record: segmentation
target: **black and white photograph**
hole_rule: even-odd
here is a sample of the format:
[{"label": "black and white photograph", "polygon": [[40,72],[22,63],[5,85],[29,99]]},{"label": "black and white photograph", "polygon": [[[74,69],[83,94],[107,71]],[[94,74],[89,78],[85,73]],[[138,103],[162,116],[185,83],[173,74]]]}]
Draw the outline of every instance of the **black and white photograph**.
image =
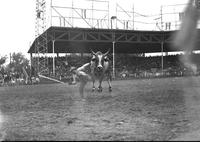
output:
[{"label": "black and white photograph", "polygon": [[0,131],[0,141],[200,141],[200,22],[200,0],[5,0],[0,2]]}]

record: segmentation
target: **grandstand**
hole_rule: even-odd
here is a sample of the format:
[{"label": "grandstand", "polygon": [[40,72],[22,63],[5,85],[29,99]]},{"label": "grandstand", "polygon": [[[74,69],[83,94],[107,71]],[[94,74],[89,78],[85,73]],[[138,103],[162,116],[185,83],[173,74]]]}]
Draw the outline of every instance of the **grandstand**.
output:
[{"label": "grandstand", "polygon": [[[138,56],[131,54],[116,54],[116,64],[115,62],[116,68],[116,79],[124,78],[122,76],[123,70],[127,70],[127,76],[123,79],[128,78],[150,78],[157,77],[184,76],[193,75],[195,74],[188,69],[179,61],[180,57],[185,55],[172,55],[164,56],[163,59],[164,66],[163,67],[163,75],[162,73],[161,56],[150,57]],[[75,56],[69,56],[66,60],[66,57],[57,57],[55,58],[56,62],[56,75],[55,73],[56,78],[60,78],[60,75],[63,81],[69,80],[71,75],[69,71],[70,66],[80,67],[82,64],[87,62],[91,59],[87,56],[83,56],[83,57],[77,55]],[[199,63],[200,55],[198,54],[192,54],[193,61],[197,66],[197,70],[198,68],[196,75],[199,75],[200,71],[200,61]],[[49,58],[50,68],[52,71],[52,58]],[[67,60],[71,65],[67,66],[63,62]],[[112,57],[110,54],[110,58],[112,61]]]},{"label": "grandstand", "polygon": [[[88,56],[85,56],[85,53],[89,54],[91,50],[96,51],[100,50],[100,51],[105,52],[110,49],[112,56],[110,56],[113,63],[113,76],[117,78],[122,70],[121,65],[126,66],[130,76],[137,77],[157,76],[164,75],[176,75],[193,74],[191,73],[186,73],[186,69],[180,64],[178,57],[184,55],[170,56],[163,56],[164,53],[181,51],[175,48],[171,45],[174,34],[179,27],[184,4],[174,5],[168,6],[179,9],[175,12],[170,13],[166,6],[161,6],[161,14],[150,16],[139,14],[135,11],[125,11],[120,4],[116,4],[116,16],[110,16],[109,11],[109,1],[100,1],[96,0],[88,1],[92,3],[93,7],[87,7],[77,8],[75,4],[77,0],[72,0],[71,7],[59,6],[56,2],[52,0],[50,5],[51,11],[51,22],[50,27],[44,26],[45,22],[42,23],[43,27],[47,27],[42,29],[42,33],[38,33],[28,52],[30,54],[32,61],[32,65],[37,73],[56,78],[69,78],[66,76],[70,76],[69,70],[70,66],[79,66],[89,60]],[[147,30],[135,30],[134,23],[142,22],[132,18],[144,19],[145,17],[154,18],[159,15],[161,16],[161,21],[154,23],[147,23],[158,26],[159,28],[153,31]],[[162,53],[162,57],[144,57],[145,53],[151,53],[153,52]],[[179,17],[177,21],[171,21],[170,26],[174,27],[169,29],[169,17],[165,17],[171,14],[176,17]],[[100,3],[105,6],[102,8],[93,8]],[[68,56],[68,54],[79,53],[81,56]],[[37,17],[37,20],[44,20],[45,14],[41,17]],[[65,53],[66,57],[60,57],[59,53]],[[199,50],[199,42],[194,50]],[[127,19],[119,19],[126,16],[133,15],[128,17]],[[41,3],[46,4],[44,0],[38,3],[39,6]],[[52,58],[47,57],[48,54],[53,54]],[[81,27],[78,27],[77,22],[81,22],[85,23],[78,25]],[[104,18],[98,17],[98,15],[105,15]],[[42,26],[37,23],[36,27],[38,28]],[[67,65],[63,64],[66,60],[69,64]],[[69,15],[64,15],[64,12],[68,12]],[[132,53],[132,57],[126,56]],[[46,12],[44,7],[41,9]],[[164,29],[164,25],[168,27]],[[58,57],[54,57],[56,53]],[[137,18],[140,16],[144,18]],[[199,55],[195,55],[196,58]],[[104,27],[103,25],[104,20]]]}]

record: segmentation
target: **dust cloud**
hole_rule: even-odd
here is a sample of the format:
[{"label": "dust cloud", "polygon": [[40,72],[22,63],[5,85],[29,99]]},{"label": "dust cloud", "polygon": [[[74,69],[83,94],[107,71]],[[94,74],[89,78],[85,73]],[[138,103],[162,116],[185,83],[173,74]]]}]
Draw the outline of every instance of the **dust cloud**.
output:
[{"label": "dust cloud", "polygon": [[180,61],[188,68],[196,74],[197,70],[197,66],[196,65],[192,60],[192,51],[194,50],[197,43],[198,35],[197,29],[199,17],[200,17],[200,12],[198,4],[198,0],[189,0],[189,1],[184,13],[185,13],[180,30],[176,32],[174,36],[173,47],[179,50],[183,50],[185,54],[185,55],[180,57]]}]

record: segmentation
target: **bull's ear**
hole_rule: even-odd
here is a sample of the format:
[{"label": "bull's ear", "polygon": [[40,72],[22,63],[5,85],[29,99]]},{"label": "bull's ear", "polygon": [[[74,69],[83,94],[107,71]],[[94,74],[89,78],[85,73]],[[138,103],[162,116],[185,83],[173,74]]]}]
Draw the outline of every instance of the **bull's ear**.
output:
[{"label": "bull's ear", "polygon": [[110,51],[110,47],[109,50],[103,55],[106,56],[107,56],[107,55]]}]

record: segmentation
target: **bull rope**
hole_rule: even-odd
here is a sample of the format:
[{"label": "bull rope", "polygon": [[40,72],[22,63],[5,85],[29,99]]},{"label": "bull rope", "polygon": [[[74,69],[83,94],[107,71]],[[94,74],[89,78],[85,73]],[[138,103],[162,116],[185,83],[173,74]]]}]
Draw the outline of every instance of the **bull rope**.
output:
[{"label": "bull rope", "polygon": [[40,77],[45,78],[59,83],[64,84],[65,84],[65,83],[56,79],[55,79],[41,75],[40,73],[39,76]]}]

